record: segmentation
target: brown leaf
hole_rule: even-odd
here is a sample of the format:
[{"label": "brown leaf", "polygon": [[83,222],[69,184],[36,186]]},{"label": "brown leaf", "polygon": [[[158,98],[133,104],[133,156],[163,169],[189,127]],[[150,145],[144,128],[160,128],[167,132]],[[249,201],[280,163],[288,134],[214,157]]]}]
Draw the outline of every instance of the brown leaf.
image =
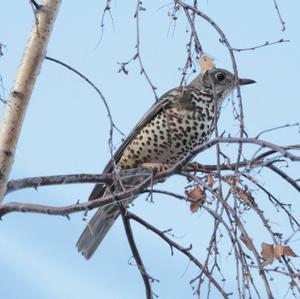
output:
[{"label": "brown leaf", "polygon": [[274,248],[274,257],[279,260],[283,254],[284,250],[284,246],[279,245],[275,245]]},{"label": "brown leaf", "polygon": [[212,58],[211,58],[207,55],[203,55],[200,57],[199,64],[200,62],[201,72],[203,74],[208,70],[214,68],[214,66],[215,66]]},{"label": "brown leaf", "polygon": [[294,257],[298,257],[297,256],[294,251],[289,247],[291,246],[276,245],[274,246],[270,244],[264,243],[262,243],[262,255],[265,260],[266,261],[262,264],[265,266],[270,264],[274,261],[274,257],[275,258],[279,260],[283,255]]},{"label": "brown leaf", "polygon": [[262,256],[265,260],[263,264],[263,266],[265,266],[273,263],[274,259],[274,248],[272,244],[268,244],[263,242],[262,245],[262,253],[261,251]]},{"label": "brown leaf", "polygon": [[202,188],[198,185],[196,186],[192,189],[192,190],[188,192],[188,198],[193,201],[203,201],[206,197],[205,193]]},{"label": "brown leaf", "polygon": [[294,251],[289,247],[291,246],[284,246],[283,249],[283,255],[294,257],[298,257],[298,255],[296,255]]},{"label": "brown leaf", "polygon": [[245,244],[247,248],[251,251],[253,250],[253,240],[252,238],[248,238],[242,233],[240,236],[240,240]]},{"label": "brown leaf", "polygon": [[239,194],[240,198],[246,203],[250,206],[255,207],[257,207],[256,203],[253,196],[252,196],[251,192],[247,191],[241,191]]},{"label": "brown leaf", "polygon": [[191,203],[190,205],[190,209],[192,213],[196,213],[200,207],[198,204]]},{"label": "brown leaf", "polygon": [[290,246],[275,245],[274,250],[274,256],[276,259],[280,259],[282,255],[290,256],[293,257],[297,257],[297,256],[293,250],[292,250]]},{"label": "brown leaf", "polygon": [[198,185],[196,187],[187,193],[188,197],[194,203],[191,203],[190,208],[191,212],[194,213],[198,211],[198,210],[205,201],[206,197],[206,195],[202,188]]},{"label": "brown leaf", "polygon": [[239,197],[240,199],[251,207],[257,207],[257,205],[254,198],[250,192],[241,188],[237,186],[233,186],[232,184],[231,189],[231,191]]}]

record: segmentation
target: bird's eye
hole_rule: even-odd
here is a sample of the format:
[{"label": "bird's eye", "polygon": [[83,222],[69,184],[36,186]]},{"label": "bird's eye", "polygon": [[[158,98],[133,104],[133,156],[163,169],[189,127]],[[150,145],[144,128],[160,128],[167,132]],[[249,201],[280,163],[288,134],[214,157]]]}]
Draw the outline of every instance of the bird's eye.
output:
[{"label": "bird's eye", "polygon": [[221,72],[220,72],[215,75],[215,76],[218,81],[223,81],[225,78],[225,74]]}]

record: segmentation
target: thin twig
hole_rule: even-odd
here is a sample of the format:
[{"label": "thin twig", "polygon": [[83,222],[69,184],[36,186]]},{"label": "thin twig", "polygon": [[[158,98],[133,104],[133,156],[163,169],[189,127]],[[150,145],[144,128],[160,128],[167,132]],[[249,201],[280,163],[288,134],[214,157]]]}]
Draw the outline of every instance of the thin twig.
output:
[{"label": "thin twig", "polygon": [[231,215],[234,219],[239,228],[239,229],[244,236],[252,247],[252,251],[258,265],[261,271],[259,273],[264,283],[267,294],[269,299],[273,299],[272,291],[270,287],[269,283],[263,270],[263,268],[262,264],[260,260],[260,256],[252,241],[252,240],[248,234],[248,233],[243,224],[237,216],[233,208],[220,196],[218,192],[216,192],[211,188],[204,183],[197,177],[193,175],[186,173],[182,174],[192,179],[198,183],[206,189],[214,196],[216,197],[225,208],[226,212]]},{"label": "thin twig", "polygon": [[136,45],[137,57],[139,62],[140,68],[140,74],[144,75],[151,88],[157,102],[158,98],[156,91],[157,88],[155,87],[145,69],[142,61],[140,47],[140,11],[143,11],[144,9],[142,6],[142,2],[139,0],[137,0],[137,4],[136,9],[134,16],[136,20]]},{"label": "thin twig", "polygon": [[101,22],[101,35],[99,40],[96,46],[98,46],[101,42],[104,35],[104,19],[107,13],[108,13],[111,19],[113,28],[114,30],[114,21],[111,12],[111,0],[106,0],[106,3],[102,13]]},{"label": "thin twig", "polygon": [[278,130],[279,129],[294,127],[298,127],[299,129],[299,123],[297,122],[298,123],[288,124],[287,124],[279,126],[269,129],[264,130],[259,133],[256,137],[256,138],[260,138],[260,136],[266,133]]},{"label": "thin twig", "polygon": [[[246,51],[256,50],[257,49],[269,46],[282,43],[287,43],[291,41],[289,40],[284,39],[280,39],[277,41],[272,42],[266,41],[265,43],[258,45],[246,48],[238,48],[230,47],[231,50],[239,52]],[[223,43],[223,40],[221,40],[219,41]]]},{"label": "thin twig", "polygon": [[90,80],[80,72],[71,66],[57,59],[46,56],[45,59],[47,59],[51,61],[61,65],[72,71],[87,82],[98,94],[100,97],[106,109],[107,113],[110,123],[109,135],[108,142],[111,158],[113,164],[113,168],[115,169],[117,168],[113,152],[114,148],[113,147],[113,137],[114,129],[115,129],[123,136],[124,136],[123,132],[116,126],[113,120],[111,112],[107,102],[103,94],[97,86]]},{"label": "thin twig", "polygon": [[121,130],[118,129],[118,128],[113,121],[112,115],[110,109],[106,100],[103,94],[100,90],[93,82],[80,72],[73,67],[66,63],[54,58],[47,56],[44,58],[46,59],[53,62],[54,62],[63,66],[72,71],[83,79],[97,92],[101,99],[106,109],[109,120],[111,125],[110,130],[110,140],[112,139],[113,129],[114,127],[121,135],[125,136],[124,135]]},{"label": "thin twig", "polygon": [[277,167],[272,163],[270,164],[265,165],[280,176],[290,184],[299,192],[300,192],[300,187],[294,179],[293,179],[280,169]]},{"label": "thin twig", "polygon": [[129,244],[134,258],[138,267],[138,268],[143,280],[145,288],[146,296],[147,299],[153,299],[153,295],[150,280],[153,280],[152,279],[147,273],[144,265],[142,260],[135,242],[132,230],[130,223],[130,217],[128,217],[128,213],[124,207],[120,206],[121,215],[122,217],[123,223],[128,241]]},{"label": "thin twig", "polygon": [[276,12],[277,12],[278,17],[282,27],[282,29],[280,30],[285,31],[286,27],[285,28],[285,23],[283,19],[279,10],[279,8],[276,0],[273,0]]},{"label": "thin twig", "polygon": [[147,228],[153,232],[169,244],[170,246],[175,248],[186,256],[198,267],[202,270],[211,282],[217,289],[223,297],[224,298],[229,298],[228,296],[223,289],[203,266],[198,260],[198,259],[193,256],[190,251],[190,248],[185,248],[175,242],[169,238],[161,231],[155,227],[151,224],[145,221],[145,220],[130,212],[127,212],[127,216],[131,219],[139,223]]}]

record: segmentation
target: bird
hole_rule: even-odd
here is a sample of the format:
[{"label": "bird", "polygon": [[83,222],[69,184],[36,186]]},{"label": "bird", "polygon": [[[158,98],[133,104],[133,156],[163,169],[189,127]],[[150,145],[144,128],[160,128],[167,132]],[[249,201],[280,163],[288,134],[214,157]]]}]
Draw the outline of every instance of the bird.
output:
[{"label": "bird", "polygon": [[[122,170],[142,167],[149,164],[161,165],[164,170],[175,165],[197,146],[206,142],[212,134],[220,114],[222,103],[238,84],[243,85],[255,83],[253,79],[236,79],[234,74],[224,69],[212,67],[199,75],[187,85],[175,88],[162,95],[152,106],[142,118],[116,151],[111,159],[103,170],[104,174],[112,173],[117,169]],[[117,202],[99,208],[82,233],[76,245],[79,252],[87,259],[92,256],[115,221],[120,214],[120,208]],[[123,190],[116,183],[109,186],[96,184],[88,200],[93,200]],[[137,178],[127,180],[126,185],[133,186],[139,182]],[[127,200],[123,203],[126,207],[135,197]]]}]

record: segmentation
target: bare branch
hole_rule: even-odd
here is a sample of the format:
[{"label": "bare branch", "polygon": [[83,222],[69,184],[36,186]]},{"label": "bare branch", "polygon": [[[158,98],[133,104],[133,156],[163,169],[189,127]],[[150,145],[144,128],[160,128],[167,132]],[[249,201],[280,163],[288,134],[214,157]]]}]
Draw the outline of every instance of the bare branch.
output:
[{"label": "bare branch", "polygon": [[139,62],[140,68],[140,74],[144,75],[151,88],[156,100],[158,100],[158,97],[156,91],[157,88],[155,87],[145,69],[142,61],[140,47],[140,12],[145,10],[143,6],[142,7],[142,2],[141,0],[137,0],[137,4],[136,9],[134,16],[136,19],[136,51],[137,58]]},{"label": "bare branch", "polygon": [[299,129],[299,123],[297,122],[298,123],[288,124],[283,125],[268,129],[261,131],[256,137],[256,138],[260,138],[260,136],[266,133],[274,131],[280,129],[294,127],[298,127]]},{"label": "bare branch", "polygon": [[[168,170],[159,173],[154,176],[155,181],[169,176],[176,173],[180,170],[195,156],[199,153],[219,143],[238,143],[240,142],[259,145],[263,147],[268,147],[273,149],[258,156],[251,161],[243,161],[238,167],[243,167],[248,166],[249,168],[263,165],[262,159],[272,154],[277,152],[290,159],[295,161],[299,161],[300,157],[292,154],[287,150],[300,150],[300,145],[296,145],[283,147],[261,140],[254,138],[243,138],[219,137],[211,140],[202,145],[198,146],[183,159],[172,168]],[[50,185],[65,184],[80,183],[103,182],[105,183],[115,177],[108,174],[97,175],[87,174],[80,174],[74,175],[49,176],[43,177],[26,178],[24,179],[11,181],[8,185],[8,189],[7,193],[24,188],[36,187]],[[129,176],[142,176],[146,177],[151,175],[152,173],[149,169],[141,168],[126,170],[120,175],[121,178],[125,178]],[[218,166],[216,165],[197,165],[193,164],[184,169],[187,170],[206,172],[217,170]],[[235,164],[220,164],[220,170],[234,170],[237,165]],[[266,165],[270,164],[269,160]]]},{"label": "bare branch", "polygon": [[[246,51],[256,50],[256,49],[265,47],[273,45],[283,43],[287,43],[291,41],[284,39],[280,39],[277,41],[271,42],[267,41],[264,43],[259,45],[246,48],[238,48],[230,47],[231,50],[239,52]],[[223,40],[221,40],[219,41],[223,43]]]},{"label": "bare branch", "polygon": [[112,142],[113,128],[115,128],[120,134],[124,136],[123,132],[120,130],[118,128],[113,121],[112,115],[106,99],[103,94],[100,90],[93,82],[80,72],[73,67],[57,59],[47,56],[44,58],[46,59],[53,62],[54,62],[63,66],[70,70],[79,76],[83,79],[97,92],[101,99],[106,109],[108,117],[109,117],[110,125],[110,141],[109,141],[111,148],[112,146]]},{"label": "bare branch", "polygon": [[285,31],[286,27],[285,28],[285,23],[283,19],[279,10],[279,8],[276,0],[273,0],[276,11],[280,22],[282,26],[282,29],[280,30]]},{"label": "bare branch", "polygon": [[186,256],[198,267],[203,271],[209,280],[217,289],[223,297],[224,298],[229,298],[229,294],[226,294],[223,289],[215,280],[211,275],[196,258],[191,254],[190,249],[192,248],[185,248],[175,242],[169,238],[161,231],[143,219],[132,213],[128,211],[127,216],[131,219],[139,223],[147,228],[153,232],[169,244],[170,246],[175,248]]},{"label": "bare branch", "polygon": [[141,258],[134,239],[132,229],[130,223],[130,218],[128,217],[128,213],[123,206],[120,206],[120,209],[123,222],[127,238],[134,258],[137,264],[140,273],[144,282],[146,294],[146,298],[149,299],[153,299],[153,297],[151,285],[150,280],[153,280],[147,273],[142,260]]},{"label": "bare branch", "polygon": [[215,196],[224,207],[228,215],[231,215],[235,221],[236,224],[241,232],[247,240],[248,243],[251,244],[253,254],[256,260],[258,266],[260,270],[259,273],[264,283],[267,294],[269,299],[270,299],[274,298],[268,281],[264,271],[263,270],[263,266],[261,262],[259,253],[258,252],[253,243],[253,242],[243,224],[237,216],[237,215],[234,209],[216,192],[211,188],[204,183],[197,177],[190,174],[185,173],[183,174],[187,176],[194,180],[209,191],[211,194]]},{"label": "bare branch", "polygon": [[104,19],[107,13],[108,13],[112,22],[113,29],[114,27],[114,22],[111,12],[111,0],[106,0],[106,3],[102,13],[101,22],[101,35],[99,40],[97,44],[98,46],[101,42],[104,34]]},{"label": "bare branch", "polygon": [[299,192],[300,192],[300,187],[294,179],[293,179],[280,169],[271,163],[266,166],[269,168],[280,176],[290,184]]},{"label": "bare branch", "polygon": [[110,174],[72,174],[70,175],[66,175],[44,176],[27,178],[16,180],[12,180],[8,182],[6,194],[15,191],[26,188],[33,188],[37,189],[39,187],[45,186],[58,185],[82,183],[98,183],[111,184],[113,181],[113,176]]}]

